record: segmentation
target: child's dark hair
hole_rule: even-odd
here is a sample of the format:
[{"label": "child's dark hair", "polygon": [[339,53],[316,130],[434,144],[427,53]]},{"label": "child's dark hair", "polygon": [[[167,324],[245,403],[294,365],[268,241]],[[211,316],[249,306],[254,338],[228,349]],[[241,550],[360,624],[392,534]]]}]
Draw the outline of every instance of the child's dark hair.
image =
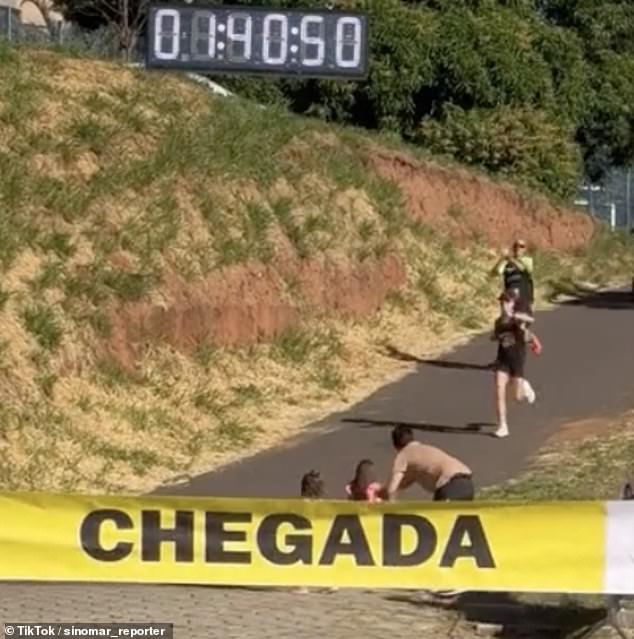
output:
[{"label": "child's dark hair", "polygon": [[369,485],[376,481],[375,467],[373,462],[368,459],[362,459],[356,467],[354,479],[350,483],[350,495],[353,500],[366,500],[366,492]]},{"label": "child's dark hair", "polygon": [[304,498],[322,498],[324,494],[324,483],[319,472],[312,470],[302,476],[301,485],[301,496]]},{"label": "child's dark hair", "polygon": [[402,449],[408,444],[414,440],[413,430],[410,427],[403,424],[398,424],[392,431],[392,440],[394,447],[398,450]]}]

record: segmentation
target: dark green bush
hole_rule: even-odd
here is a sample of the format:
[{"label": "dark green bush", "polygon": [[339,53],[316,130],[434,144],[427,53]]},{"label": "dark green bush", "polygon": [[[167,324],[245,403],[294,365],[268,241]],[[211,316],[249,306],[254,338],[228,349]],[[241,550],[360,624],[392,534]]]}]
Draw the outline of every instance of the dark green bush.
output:
[{"label": "dark green bush", "polygon": [[571,132],[542,111],[504,106],[494,109],[474,109],[467,111],[455,106],[446,106],[441,119],[426,118],[421,124],[418,135],[418,141],[432,152],[451,156],[464,163],[480,166],[493,173],[520,180],[533,187],[567,197],[574,193],[579,169],[579,150],[571,140]]}]

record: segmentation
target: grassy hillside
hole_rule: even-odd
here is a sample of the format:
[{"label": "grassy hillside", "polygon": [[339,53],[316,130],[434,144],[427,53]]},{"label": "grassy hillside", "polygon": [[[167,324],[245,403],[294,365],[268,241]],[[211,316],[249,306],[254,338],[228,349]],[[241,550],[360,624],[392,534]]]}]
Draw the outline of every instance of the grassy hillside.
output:
[{"label": "grassy hillside", "polygon": [[[240,101],[212,97],[203,88],[171,76],[148,74],[98,62],[64,58],[49,51],[21,51],[0,46],[0,447],[0,489],[145,490],[161,482],[206,469],[285,438],[310,418],[358,397],[399,370],[402,364],[387,355],[386,346],[421,354],[489,323],[498,282],[486,276],[495,255],[475,227],[471,241],[456,245],[446,234],[412,215],[399,184],[372,170],[366,159],[379,140]],[[536,255],[541,277],[598,279],[632,272],[632,250],[626,239],[599,233],[588,247],[563,256],[543,247]],[[465,213],[458,207],[446,212],[456,222]]]}]

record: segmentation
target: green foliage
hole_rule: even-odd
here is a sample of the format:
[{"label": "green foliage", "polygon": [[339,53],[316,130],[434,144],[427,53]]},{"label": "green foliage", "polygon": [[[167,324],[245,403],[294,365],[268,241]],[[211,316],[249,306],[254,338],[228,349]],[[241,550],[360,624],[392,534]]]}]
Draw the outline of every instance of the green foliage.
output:
[{"label": "green foliage", "polygon": [[44,251],[51,251],[60,258],[64,258],[71,257],[75,252],[75,248],[71,241],[70,234],[59,232],[54,232],[49,235],[44,237],[40,240],[39,245]]},{"label": "green foliage", "polygon": [[[470,126],[480,118],[482,127],[492,125],[490,135],[482,134],[466,148],[442,148],[451,156],[518,179],[534,187],[561,195],[571,193],[571,182],[578,182],[583,173],[599,180],[611,167],[628,165],[634,161],[634,33],[634,5],[623,0],[604,3],[597,0],[541,0],[537,3],[513,2],[429,0],[415,3],[399,0],[339,1],[334,6],[364,8],[370,15],[370,67],[367,79],[357,82],[323,80],[275,81],[256,79],[230,81],[231,88],[240,95],[278,105],[288,104],[293,110],[325,119],[389,131],[406,138],[426,142],[420,135],[420,123],[446,122],[448,110],[457,107],[468,114],[475,110],[474,121],[465,116]],[[503,139],[499,144],[514,158],[498,160],[499,151],[490,143],[505,116],[482,117],[481,113],[530,113],[513,130],[524,139],[526,151],[512,151]],[[554,133],[555,148],[548,154],[541,144],[549,129]],[[297,6],[295,0],[278,0],[278,6]],[[531,162],[527,154],[536,150],[539,158]],[[527,138],[536,134],[534,143]]]},{"label": "green foliage", "polygon": [[466,111],[454,106],[448,106],[444,111],[442,120],[427,118],[420,127],[418,137],[419,142],[433,152],[453,156],[465,163],[480,166],[494,173],[517,178],[534,187],[549,191],[563,197],[570,196],[575,191],[579,167],[578,151],[565,127],[549,118],[541,111],[503,107],[487,110],[474,109]]},{"label": "green foliage", "polygon": [[543,100],[552,90],[548,66],[538,50],[531,44],[537,32],[533,20],[528,20],[511,9],[493,5],[473,10],[460,3],[447,4],[447,9],[440,12],[438,19],[439,44],[434,53],[437,90],[436,100],[448,101],[463,106],[493,106],[512,103],[533,104]]},{"label": "green foliage", "polygon": [[24,325],[29,332],[34,335],[39,344],[45,349],[49,350],[53,350],[57,348],[61,342],[63,332],[57,316],[51,307],[40,304],[31,306],[24,310],[23,315]]},{"label": "green foliage", "polygon": [[591,80],[592,84],[591,101],[583,116],[579,130],[578,137],[583,150],[587,175],[594,180],[600,180],[613,165],[624,166],[632,162],[634,157],[634,111],[631,107],[634,103],[634,55],[620,55],[613,52],[604,52]]}]

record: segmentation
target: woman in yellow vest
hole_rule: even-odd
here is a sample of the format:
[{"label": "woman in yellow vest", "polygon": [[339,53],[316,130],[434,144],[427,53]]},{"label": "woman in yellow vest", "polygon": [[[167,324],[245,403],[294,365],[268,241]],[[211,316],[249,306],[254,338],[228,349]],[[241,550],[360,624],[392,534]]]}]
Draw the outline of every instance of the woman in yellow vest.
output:
[{"label": "woman in yellow vest", "polygon": [[491,271],[492,276],[503,276],[503,291],[516,290],[519,297],[516,306],[516,311],[533,314],[532,309],[534,299],[533,272],[534,266],[532,257],[526,254],[527,247],[525,240],[519,239],[514,242],[512,251],[507,250]]}]

